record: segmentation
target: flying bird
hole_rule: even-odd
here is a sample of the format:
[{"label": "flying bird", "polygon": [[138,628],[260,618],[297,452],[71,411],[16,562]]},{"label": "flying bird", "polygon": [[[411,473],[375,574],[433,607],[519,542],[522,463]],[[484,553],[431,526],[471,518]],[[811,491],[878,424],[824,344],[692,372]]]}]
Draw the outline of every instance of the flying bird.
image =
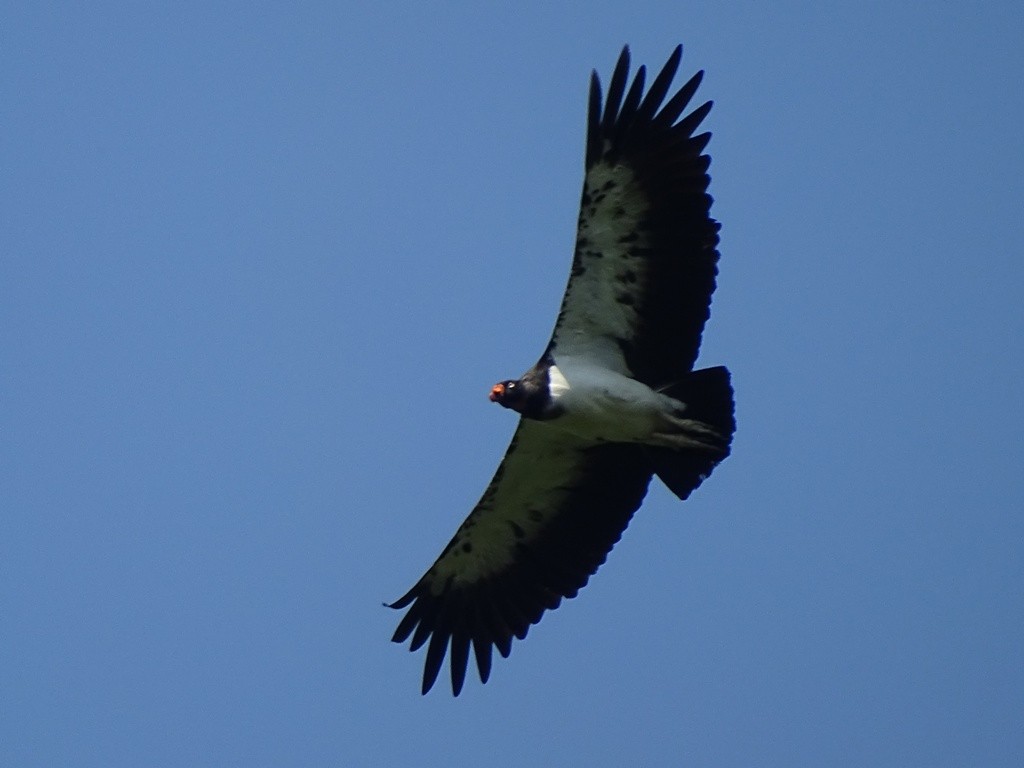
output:
[{"label": "flying bird", "polygon": [[645,93],[645,69],[642,65],[629,85],[629,47],[622,49],[604,98],[596,71],[590,82],[583,189],[570,276],[551,339],[536,364],[517,379],[495,383],[489,399],[520,414],[517,430],[488,488],[434,564],[392,608],[407,609],[391,639],[415,651],[427,644],[422,693],[431,690],[448,653],[453,695],[462,691],[472,648],[481,682],[488,682],[494,649],[508,658],[513,638],[524,639],[531,624],[585,586],[622,534],[655,475],[680,499],[686,499],[729,453],[735,422],[730,374],[724,366],[693,370],[717,275],[719,224],[710,217],[708,133],[694,134],[712,107],[709,101],[683,116],[704,75],[699,71],[668,98],[683,50],[678,45]]}]

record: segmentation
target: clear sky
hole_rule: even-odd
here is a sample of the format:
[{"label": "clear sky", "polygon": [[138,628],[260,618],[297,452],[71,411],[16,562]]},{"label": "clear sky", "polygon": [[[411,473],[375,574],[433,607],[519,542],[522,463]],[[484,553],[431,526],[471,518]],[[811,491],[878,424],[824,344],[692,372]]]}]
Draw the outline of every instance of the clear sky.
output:
[{"label": "clear sky", "polygon": [[[1024,763],[1024,140],[1024,7],[1019,3],[668,3],[484,4],[6,3],[0,15],[0,758],[2,766],[1018,766]],[[546,617],[481,686],[472,673],[462,696],[418,693],[423,657],[388,642],[399,615],[380,605],[403,594],[431,563],[491,478],[516,419],[487,400],[490,385],[532,365],[548,338],[569,266],[581,179],[587,76],[596,67],[606,79],[624,42],[639,62],[658,69],[678,41],[685,45],[681,75],[708,70],[698,98],[711,98],[713,214],[723,223],[721,274],[701,360],[733,369],[739,424],[733,457],[684,505],[656,486],[620,544],[582,594]]]}]

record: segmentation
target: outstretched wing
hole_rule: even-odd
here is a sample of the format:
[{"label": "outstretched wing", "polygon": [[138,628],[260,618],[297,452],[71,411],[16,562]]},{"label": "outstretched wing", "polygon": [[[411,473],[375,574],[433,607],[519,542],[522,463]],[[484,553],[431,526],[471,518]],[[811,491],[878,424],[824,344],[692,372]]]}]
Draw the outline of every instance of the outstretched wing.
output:
[{"label": "outstretched wing", "polygon": [[678,46],[644,96],[645,68],[640,68],[626,93],[630,51],[624,47],[613,74],[603,108],[601,89],[596,72],[591,76],[585,173],[575,253],[568,285],[548,351],[555,356],[582,356],[657,387],[677,381],[693,368],[715,285],[719,225],[709,215],[712,198],[707,194],[709,157],[703,153],[711,134],[693,134],[712,106],[709,101],[679,120],[704,75],[699,71],[665,102],[683,50]]},{"label": "outstretched wing", "polygon": [[486,492],[434,564],[409,592],[390,606],[408,609],[392,638],[398,644],[412,637],[410,648],[413,652],[428,642],[422,688],[424,694],[432,687],[449,649],[452,690],[456,696],[462,689],[472,645],[481,681],[488,681],[494,647],[507,658],[513,637],[524,639],[530,625],[538,622],[546,609],[555,609],[563,598],[573,598],[607,557],[645,495],[652,474],[637,445],[589,445],[567,433],[522,418],[506,454]]}]

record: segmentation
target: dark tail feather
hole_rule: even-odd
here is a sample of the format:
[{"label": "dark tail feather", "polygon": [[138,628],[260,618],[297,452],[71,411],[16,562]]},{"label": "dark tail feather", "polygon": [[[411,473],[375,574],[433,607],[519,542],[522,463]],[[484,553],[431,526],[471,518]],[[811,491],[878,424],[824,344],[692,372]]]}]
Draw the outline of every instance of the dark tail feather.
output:
[{"label": "dark tail feather", "polygon": [[667,448],[649,448],[655,473],[678,498],[685,499],[710,475],[714,467],[729,455],[731,441],[735,430],[733,391],[728,370],[722,366],[694,371],[684,379],[661,390],[665,394],[686,404],[684,417],[700,422],[715,433],[704,447],[678,450]]}]

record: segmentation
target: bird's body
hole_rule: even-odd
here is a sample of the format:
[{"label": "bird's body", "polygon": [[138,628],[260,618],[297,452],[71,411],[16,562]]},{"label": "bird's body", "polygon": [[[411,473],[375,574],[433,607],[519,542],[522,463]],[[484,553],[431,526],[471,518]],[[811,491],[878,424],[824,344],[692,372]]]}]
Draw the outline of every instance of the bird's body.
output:
[{"label": "bird's body", "polygon": [[646,385],[622,373],[597,365],[585,358],[566,356],[552,364],[549,372],[551,397],[555,408],[561,413],[551,422],[553,427],[564,430],[583,438],[599,442],[645,443],[651,440],[665,414],[677,409],[672,399],[655,391]]},{"label": "bird's body", "polygon": [[693,133],[710,109],[710,101],[679,119],[702,78],[699,72],[665,102],[682,53],[678,46],[645,95],[643,66],[627,91],[629,49],[619,57],[604,106],[596,73],[591,82],[585,174],[575,251],[569,281],[550,342],[537,363],[518,379],[496,383],[490,399],[520,414],[520,422],[505,457],[485,493],[433,566],[392,608],[408,608],[392,639],[400,643],[411,637],[412,651],[428,643],[422,692],[433,686],[446,653],[450,654],[452,692],[461,692],[471,649],[483,682],[489,678],[493,648],[508,657],[513,637],[521,639],[546,610],[577,594],[617,542],[656,474],[679,499],[685,499],[728,454],[735,425],[729,372],[723,367],[693,370],[717,275],[718,224],[709,216],[708,157],[702,153],[711,135]]},{"label": "bird's body", "polygon": [[670,448],[677,446],[680,431],[685,429],[685,424],[679,424],[687,410],[687,404],[654,389],[630,376],[597,364],[586,358],[563,356],[547,365],[543,363],[536,367],[546,372],[547,396],[538,412],[520,411],[526,417],[548,422],[552,428],[562,430],[594,443],[633,443]]}]

